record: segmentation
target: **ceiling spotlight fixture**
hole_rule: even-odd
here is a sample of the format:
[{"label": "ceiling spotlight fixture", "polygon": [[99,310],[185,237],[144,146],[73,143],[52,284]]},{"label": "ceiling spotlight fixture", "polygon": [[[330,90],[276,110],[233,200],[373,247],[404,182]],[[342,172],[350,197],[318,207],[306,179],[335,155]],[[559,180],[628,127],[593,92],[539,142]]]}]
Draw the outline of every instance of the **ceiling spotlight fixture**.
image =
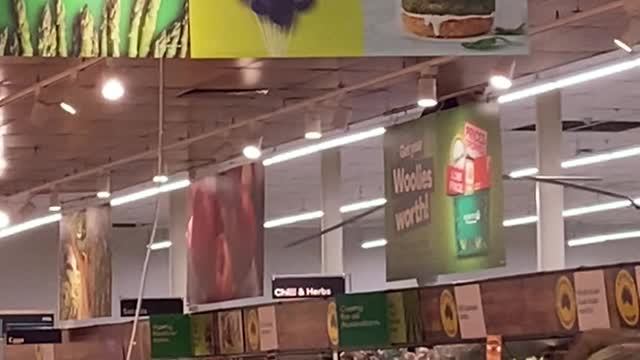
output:
[{"label": "ceiling spotlight fixture", "polygon": [[426,74],[422,73],[418,80],[418,92],[417,103],[419,107],[426,108],[430,108],[434,107],[438,104],[437,91],[437,81],[433,74]]},{"label": "ceiling spotlight fixture", "polygon": [[242,151],[243,155],[248,159],[253,160],[259,159],[262,155],[262,136],[257,142],[249,144],[244,147]]},{"label": "ceiling spotlight fixture", "polygon": [[490,85],[495,89],[500,90],[505,90],[511,88],[513,85],[513,78],[514,76],[516,63],[514,59],[507,57],[505,58],[501,58],[496,65],[496,67],[492,70],[491,75],[489,81]]},{"label": "ceiling spotlight fixture", "polygon": [[124,96],[125,90],[123,85],[121,81],[115,78],[111,78],[104,83],[102,89],[102,96],[107,100],[112,101],[116,101],[120,99]]},{"label": "ceiling spotlight fixture", "polygon": [[10,219],[8,214],[4,211],[0,211],[0,228],[6,228],[10,223]]},{"label": "ceiling spotlight fixture", "polygon": [[68,103],[64,102],[60,102],[59,106],[66,112],[72,115],[76,115],[77,114],[77,110],[73,106]]},{"label": "ceiling spotlight fixture", "polygon": [[152,180],[154,183],[159,184],[163,184],[168,182],[169,180],[168,176],[163,174],[158,174],[160,175],[155,175]]},{"label": "ceiling spotlight fixture", "polygon": [[629,22],[624,33],[619,37],[614,39],[614,43],[620,48],[628,53],[632,53],[634,46],[640,42],[640,3],[636,0],[624,0],[623,5],[625,11],[629,20]]},{"label": "ceiling spotlight fixture", "polygon": [[310,140],[316,140],[322,138],[322,122],[320,118],[317,113],[310,111],[305,114],[305,139]]},{"label": "ceiling spotlight fixture", "polygon": [[50,194],[49,205],[48,211],[53,212],[58,212],[62,210],[62,207],[59,199],[59,195],[57,191],[58,190],[53,189]]},{"label": "ceiling spotlight fixture", "polygon": [[97,182],[97,186],[98,190],[96,194],[96,196],[100,199],[109,199],[111,196],[111,178],[109,174],[106,174],[98,178]]}]

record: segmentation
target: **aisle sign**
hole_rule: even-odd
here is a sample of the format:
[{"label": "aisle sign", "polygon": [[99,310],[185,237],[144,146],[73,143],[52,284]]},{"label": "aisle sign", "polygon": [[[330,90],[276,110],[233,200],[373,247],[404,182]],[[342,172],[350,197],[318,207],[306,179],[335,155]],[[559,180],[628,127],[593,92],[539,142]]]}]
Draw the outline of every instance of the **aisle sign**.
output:
[{"label": "aisle sign", "polygon": [[339,329],[340,347],[357,348],[380,347],[389,345],[389,336],[387,300],[386,294],[382,293],[373,293],[369,294],[340,295],[336,299],[338,310]]},{"label": "aisle sign", "polygon": [[190,357],[192,353],[191,326],[190,317],[183,315],[159,315],[150,317],[151,354],[153,359],[160,358],[175,358]]},{"label": "aisle sign", "polygon": [[258,312],[260,347],[260,351],[269,351],[278,349],[279,345],[278,340],[277,328],[276,311],[275,306],[266,306],[258,308]]},{"label": "aisle sign", "polygon": [[[143,298],[140,310],[140,316],[162,315],[169,314],[182,314],[184,310],[184,304],[182,298]],[[121,299],[120,301],[121,317],[134,317],[137,304],[137,299]]]},{"label": "aisle sign", "polygon": [[272,297],[275,299],[290,299],[313,298],[321,298],[334,297],[345,292],[345,276],[279,276],[272,279]]},{"label": "aisle sign", "polygon": [[473,285],[458,286],[454,288],[455,296],[460,328],[461,337],[464,339],[477,339],[486,337],[487,334],[481,297],[480,284],[471,284]]},{"label": "aisle sign", "polygon": [[607,299],[604,272],[603,270],[595,270],[591,271],[574,272],[574,277],[578,314],[579,331],[585,331],[593,329],[605,329],[611,327]]},{"label": "aisle sign", "polygon": [[5,336],[7,345],[17,345],[40,344],[55,344],[62,343],[62,332],[58,329],[23,329],[19,330],[9,330]]}]

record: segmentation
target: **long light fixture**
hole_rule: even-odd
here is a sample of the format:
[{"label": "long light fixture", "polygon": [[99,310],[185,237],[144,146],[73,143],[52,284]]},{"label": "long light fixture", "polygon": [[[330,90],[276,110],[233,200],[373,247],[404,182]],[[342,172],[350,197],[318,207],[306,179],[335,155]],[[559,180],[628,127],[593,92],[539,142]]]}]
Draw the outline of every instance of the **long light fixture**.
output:
[{"label": "long light fixture", "polygon": [[120,206],[126,204],[137,201],[155,196],[159,194],[173,191],[185,188],[191,185],[190,180],[186,179],[173,182],[170,182],[160,186],[152,187],[136,192],[119,197],[113,198],[110,202],[110,206],[115,207]]},{"label": "long light fixture", "polygon": [[584,83],[594,80],[599,79],[627,71],[640,67],[640,58],[634,57],[631,59],[603,66],[573,75],[557,79],[544,82],[540,84],[522,88],[505,94],[498,97],[498,103],[503,104],[531,97],[552,91]]},{"label": "long light fixture", "polygon": [[361,248],[366,249],[370,249],[383,247],[387,245],[388,241],[385,239],[378,239],[376,240],[371,240],[362,242],[361,247]]},{"label": "long light fixture", "polygon": [[[604,153],[586,156],[578,157],[561,162],[561,167],[564,169],[568,169],[605,162],[627,158],[631,157],[640,156],[640,146],[616,150]],[[539,171],[536,167],[532,167],[520,169],[509,172],[509,177],[514,178],[519,178],[536,175]]]},{"label": "long light fixture", "polygon": [[45,225],[57,222],[61,220],[63,216],[59,213],[54,214],[31,220],[18,224],[1,229],[0,230],[0,238],[4,238],[29,230]]},{"label": "long light fixture", "polygon": [[385,198],[380,198],[378,199],[368,200],[342,206],[339,210],[342,213],[347,213],[351,212],[358,211],[384,205],[388,202]]},{"label": "long light fixture", "polygon": [[[631,201],[625,200],[618,201],[587,206],[567,209],[562,212],[563,217],[567,218],[611,210],[620,209],[631,206],[632,205]],[[534,215],[504,220],[503,223],[503,227],[510,227],[535,223],[538,221],[538,217]],[[634,200],[635,203],[640,204],[640,198]]]},{"label": "long light fixture", "polygon": [[160,242],[155,242],[148,246],[153,251],[161,250],[170,248],[172,246],[172,242],[170,241],[158,241]]},{"label": "long light fixture", "polygon": [[568,241],[568,245],[571,247],[587,245],[601,243],[609,241],[621,240],[628,239],[636,238],[640,238],[640,230],[635,230],[637,231],[632,231],[616,233],[599,235],[580,238],[573,239]]},{"label": "long light fixture", "polygon": [[383,135],[387,130],[383,127],[379,127],[367,131],[356,133],[306,146],[286,152],[282,153],[266,159],[262,162],[264,166],[269,166],[309,155],[326,150],[365,140]]},{"label": "long light fixture", "polygon": [[302,222],[321,218],[324,216],[324,212],[320,211],[313,211],[290,216],[284,217],[267,221],[264,224],[264,228],[273,228],[300,222]]}]

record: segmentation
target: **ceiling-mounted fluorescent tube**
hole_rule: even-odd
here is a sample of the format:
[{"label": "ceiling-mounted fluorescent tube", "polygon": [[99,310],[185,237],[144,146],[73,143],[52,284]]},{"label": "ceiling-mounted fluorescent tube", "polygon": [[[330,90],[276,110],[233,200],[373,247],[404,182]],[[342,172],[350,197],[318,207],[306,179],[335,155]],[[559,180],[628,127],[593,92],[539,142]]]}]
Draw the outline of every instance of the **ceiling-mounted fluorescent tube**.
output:
[{"label": "ceiling-mounted fluorescent tube", "polygon": [[334,148],[365,140],[383,135],[386,131],[385,127],[374,128],[374,129],[344,136],[321,142],[282,153],[266,159],[262,162],[264,166],[269,166],[309,155],[315,153]]},{"label": "ceiling-mounted fluorescent tube", "polygon": [[629,239],[636,238],[640,238],[640,229],[635,231],[623,232],[620,233],[606,234],[586,237],[574,239],[568,241],[568,245],[571,247],[587,245],[606,242],[609,241]]},{"label": "ceiling-mounted fluorescent tube", "polygon": [[361,248],[366,249],[370,249],[383,247],[387,245],[388,241],[385,239],[378,239],[376,240],[371,240],[362,242],[361,247]]},{"label": "ceiling-mounted fluorescent tube", "polygon": [[[561,166],[563,169],[567,169],[616,160],[631,157],[640,156],[640,147],[630,147],[632,148],[619,149],[604,153],[578,157],[561,162]],[[515,170],[509,173],[509,177],[514,178],[519,178],[536,175],[538,173],[538,169],[534,167],[526,168]]]},{"label": "ceiling-mounted fluorescent tube", "polygon": [[380,198],[378,199],[368,200],[342,206],[339,210],[342,213],[347,213],[367,209],[372,208],[378,206],[385,205],[388,201],[384,198]]},{"label": "ceiling-mounted fluorescent tube", "polygon": [[173,191],[185,188],[189,186],[191,182],[187,179],[173,182],[167,183],[163,185],[149,188],[136,192],[119,197],[113,198],[110,202],[110,206],[115,207],[137,201],[158,195],[159,194]]},{"label": "ceiling-mounted fluorescent tube", "polygon": [[554,80],[547,81],[540,84],[522,88],[505,94],[498,97],[498,103],[503,104],[535,96],[555,90],[572,86],[613,75],[634,69],[640,66],[640,58],[634,57],[627,60],[603,66],[587,71]]},{"label": "ceiling-mounted fluorescent tube", "polygon": [[155,242],[150,245],[149,248],[153,251],[161,250],[170,248],[172,246],[172,242],[170,241],[158,241],[160,242]]},{"label": "ceiling-mounted fluorescent tube", "polygon": [[309,212],[291,216],[276,219],[267,221],[263,224],[265,228],[273,228],[300,222],[312,220],[322,218],[325,214],[321,211],[312,211],[314,212]]},{"label": "ceiling-mounted fluorescent tube", "polygon": [[1,229],[0,230],[0,238],[3,238],[18,234],[35,228],[60,221],[62,219],[62,215],[59,213],[54,214],[31,220],[18,224]]},{"label": "ceiling-mounted fluorescent tube", "polygon": [[[608,211],[628,207],[632,205],[631,201],[625,200],[618,201],[600,204],[569,209],[563,211],[563,217],[567,218],[599,212]],[[503,221],[503,227],[510,227],[528,224],[536,223],[538,220],[537,216],[534,215],[528,216],[517,218],[508,219]],[[640,198],[634,200],[634,202],[640,204]]]}]

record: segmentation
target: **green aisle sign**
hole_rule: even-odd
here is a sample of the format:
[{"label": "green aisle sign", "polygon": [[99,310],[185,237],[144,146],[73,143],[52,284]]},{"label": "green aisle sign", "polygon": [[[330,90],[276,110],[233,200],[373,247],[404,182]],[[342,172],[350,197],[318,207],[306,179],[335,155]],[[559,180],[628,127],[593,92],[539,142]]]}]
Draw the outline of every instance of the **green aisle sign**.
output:
[{"label": "green aisle sign", "polygon": [[192,353],[191,332],[191,322],[189,317],[185,315],[160,315],[150,317],[151,335],[151,348],[152,358],[156,359],[177,358],[191,357]]},{"label": "green aisle sign", "polygon": [[342,295],[336,298],[338,310],[340,342],[340,347],[353,348],[369,348],[380,347],[389,345],[388,307],[386,294],[382,293],[373,293],[371,294]]}]

